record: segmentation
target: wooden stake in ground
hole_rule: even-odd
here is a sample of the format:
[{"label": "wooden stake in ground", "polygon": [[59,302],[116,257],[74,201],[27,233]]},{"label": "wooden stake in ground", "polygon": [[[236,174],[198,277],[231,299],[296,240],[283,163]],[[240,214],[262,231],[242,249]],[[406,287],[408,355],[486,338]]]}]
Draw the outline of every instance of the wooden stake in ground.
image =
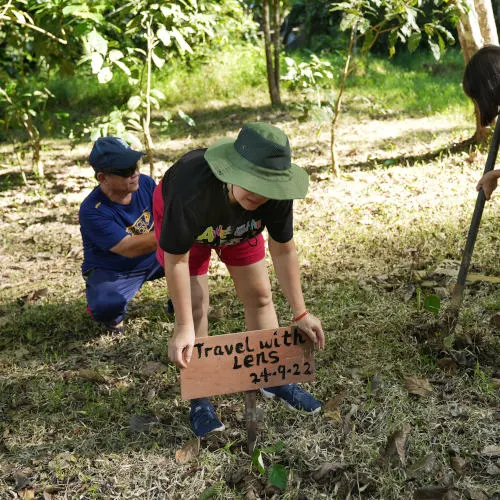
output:
[{"label": "wooden stake in ground", "polygon": [[[450,329],[455,325],[458,318],[459,311],[462,303],[464,290],[468,271],[472,256],[486,199],[482,189],[478,194],[470,226],[459,272],[456,285],[453,290],[451,300],[451,308],[449,318]],[[485,167],[484,174],[488,172],[494,168],[498,152],[500,141],[500,119],[497,118],[496,124]]]},{"label": "wooden stake in ground", "polygon": [[247,431],[247,438],[248,452],[251,456],[254,450],[257,437],[257,426],[256,403],[256,397],[257,391],[247,391],[245,394],[245,411]]}]

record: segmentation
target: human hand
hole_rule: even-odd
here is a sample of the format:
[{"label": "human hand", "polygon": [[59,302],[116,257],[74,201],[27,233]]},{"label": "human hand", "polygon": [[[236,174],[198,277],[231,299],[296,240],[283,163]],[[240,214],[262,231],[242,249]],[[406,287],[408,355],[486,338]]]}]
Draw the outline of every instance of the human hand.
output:
[{"label": "human hand", "polygon": [[325,345],[325,337],[320,319],[316,317],[310,313],[308,313],[300,319],[295,322],[299,329],[308,335],[311,340],[316,344],[319,349],[324,349]]},{"label": "human hand", "polygon": [[173,337],[168,344],[168,353],[169,359],[179,367],[182,368],[186,368],[191,359],[194,345],[195,335],[193,327],[176,326]]},{"label": "human hand", "polygon": [[476,187],[477,191],[483,190],[486,200],[490,200],[492,192],[497,188],[498,180],[500,176],[500,170],[492,170],[483,175]]}]

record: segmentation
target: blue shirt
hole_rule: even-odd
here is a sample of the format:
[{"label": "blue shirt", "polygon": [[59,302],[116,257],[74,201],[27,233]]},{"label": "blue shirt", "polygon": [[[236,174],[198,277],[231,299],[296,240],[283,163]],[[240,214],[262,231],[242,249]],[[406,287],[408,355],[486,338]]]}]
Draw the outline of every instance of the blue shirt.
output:
[{"label": "blue shirt", "polygon": [[82,265],[82,273],[84,274],[95,268],[102,268],[120,272],[141,271],[155,264],[155,251],[131,259],[109,251],[126,236],[147,233],[153,230],[154,221],[153,220],[152,201],[155,182],[151,177],[141,174],[139,181],[139,189],[132,193],[132,200],[130,204],[124,205],[111,201],[102,191],[100,187],[96,187],[81,204],[79,218],[84,250],[84,261]]}]

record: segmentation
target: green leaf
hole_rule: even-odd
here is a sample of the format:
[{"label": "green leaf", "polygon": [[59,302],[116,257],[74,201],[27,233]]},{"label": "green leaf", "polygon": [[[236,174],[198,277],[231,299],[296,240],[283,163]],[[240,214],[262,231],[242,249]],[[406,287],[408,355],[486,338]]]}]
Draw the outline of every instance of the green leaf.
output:
[{"label": "green leaf", "polygon": [[262,449],[262,452],[270,454],[271,453],[275,453],[281,451],[285,448],[285,444],[284,442],[280,440],[275,444],[273,445]]},{"label": "green leaf", "polygon": [[98,75],[97,75],[99,83],[104,84],[109,82],[113,78],[113,74],[110,68],[109,67],[105,67],[99,71]]},{"label": "green leaf", "polygon": [[91,56],[91,69],[93,74],[98,74],[102,68],[103,62],[104,64],[104,59],[102,55],[101,54],[97,52],[93,52]]},{"label": "green leaf", "polygon": [[124,56],[123,52],[119,50],[115,49],[112,49],[109,53],[108,58],[109,56],[110,61],[115,62],[123,58]]},{"label": "green leaf", "polygon": [[81,4],[77,4],[65,6],[62,11],[62,15],[83,19],[90,19],[96,22],[96,23],[100,23],[104,21],[102,14],[91,12],[90,11],[86,2]]},{"label": "green leaf", "polygon": [[410,36],[408,40],[408,49],[411,53],[415,51],[417,49],[422,37],[422,36],[421,32],[413,32]]},{"label": "green leaf", "polygon": [[12,10],[11,11],[14,15],[15,16],[18,23],[21,24],[25,24],[26,22],[26,20],[22,11]]},{"label": "green leaf", "polygon": [[95,29],[89,33],[87,37],[87,42],[92,50],[101,54],[106,55],[108,47],[108,43],[106,39],[104,39]]},{"label": "green leaf", "polygon": [[441,51],[439,45],[431,40],[429,39],[428,41],[432,54],[436,60],[439,60],[441,55]]},{"label": "green leaf", "polygon": [[127,108],[132,111],[136,110],[141,104],[141,97],[137,95],[130,97],[127,103]]},{"label": "green leaf", "polygon": [[273,464],[269,470],[268,477],[268,481],[273,485],[281,489],[285,489],[287,485],[288,474],[288,470],[282,465],[278,464]]},{"label": "green leaf", "polygon": [[158,30],[156,34],[156,35],[161,42],[167,47],[171,44],[171,39],[170,32],[164,27],[166,26],[161,26]]},{"label": "green leaf", "polygon": [[188,115],[181,110],[179,110],[178,113],[181,119],[182,118],[189,126],[193,127],[196,125],[195,121]]},{"label": "green leaf", "polygon": [[155,109],[160,109],[159,102],[154,96],[150,95],[150,100],[151,106]]},{"label": "green leaf", "polygon": [[221,483],[217,483],[215,484],[210,486],[203,491],[198,499],[199,500],[208,500],[219,495],[221,492]]},{"label": "green leaf", "polygon": [[398,39],[398,32],[396,29],[391,31],[388,38],[390,47],[395,47],[395,45]]},{"label": "green leaf", "polygon": [[131,119],[127,121],[128,126],[139,132],[143,130],[142,126],[141,125],[138,121]]},{"label": "green leaf", "polygon": [[165,63],[165,59],[158,57],[154,52],[151,52],[152,60],[156,67],[157,67],[160,69],[162,68]]},{"label": "green leaf", "polygon": [[435,314],[438,314],[440,309],[440,305],[441,303],[440,298],[436,295],[432,294],[427,296],[424,300],[424,308],[429,311]]},{"label": "green leaf", "polygon": [[117,60],[118,61],[114,61],[114,64],[120,68],[127,76],[129,76],[131,75],[131,71],[128,66],[121,61]]},{"label": "green leaf", "polygon": [[137,135],[130,131],[126,131],[121,134],[124,140],[132,146],[137,150],[142,150],[143,146],[140,140],[137,136]]},{"label": "green leaf", "polygon": [[367,52],[370,49],[373,42],[374,41],[375,33],[373,30],[370,30],[366,32],[363,42],[362,49],[363,52]]},{"label": "green leaf", "polygon": [[91,141],[94,142],[100,137],[101,137],[101,133],[99,128],[96,128],[92,130],[90,136]]},{"label": "green leaf", "polygon": [[150,90],[150,94],[153,96],[154,96],[159,100],[163,100],[166,98],[164,93],[159,89],[155,88],[154,88]]},{"label": "green leaf", "polygon": [[172,30],[172,34],[176,40],[177,43],[181,52],[181,53],[188,52],[192,54],[193,52],[192,48],[190,46],[185,40],[182,34],[174,27]]},{"label": "green leaf", "polygon": [[260,448],[256,447],[252,455],[252,462],[257,468],[261,474],[265,474],[265,468],[263,460],[263,456],[261,451]]},{"label": "green leaf", "polygon": [[450,350],[453,348],[454,340],[454,335],[452,334],[447,336],[443,339],[443,343],[444,347],[448,350]]}]

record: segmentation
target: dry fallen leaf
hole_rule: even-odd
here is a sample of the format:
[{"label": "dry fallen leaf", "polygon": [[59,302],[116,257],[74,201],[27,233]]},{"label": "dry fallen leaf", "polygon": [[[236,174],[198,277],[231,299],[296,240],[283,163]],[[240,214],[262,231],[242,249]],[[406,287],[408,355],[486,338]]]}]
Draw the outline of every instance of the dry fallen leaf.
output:
[{"label": "dry fallen leaf", "polygon": [[324,417],[335,421],[341,423],[342,419],[340,413],[340,405],[343,399],[345,393],[346,392],[342,391],[324,405],[323,412]]},{"label": "dry fallen leaf", "polygon": [[500,475],[500,461],[499,463],[493,464],[488,465],[487,469],[486,470],[487,474],[496,476],[499,475]]},{"label": "dry fallen leaf", "polygon": [[452,500],[458,498],[454,492],[446,487],[440,486],[430,486],[417,489],[414,493],[413,500]]},{"label": "dry fallen leaf", "polygon": [[13,475],[13,478],[15,482],[15,486],[17,490],[20,490],[24,488],[29,484],[29,480],[25,473],[24,473],[20,471],[15,471]]},{"label": "dry fallen leaf", "polygon": [[90,369],[81,369],[77,372],[76,376],[84,380],[98,383],[102,383],[106,382],[105,378],[96,370]]},{"label": "dry fallen leaf", "polygon": [[159,420],[156,416],[141,414],[134,414],[130,419],[129,423],[131,432],[138,433],[145,432],[143,433],[151,432],[155,426],[159,425]]},{"label": "dry fallen leaf", "polygon": [[152,376],[157,373],[165,370],[167,366],[160,362],[152,361],[148,361],[141,367],[140,372],[141,375],[147,377]]},{"label": "dry fallen leaf", "polygon": [[388,462],[395,466],[406,466],[406,456],[407,440],[411,430],[411,424],[405,423],[403,428],[395,432],[389,437],[384,451],[381,457],[383,460]]},{"label": "dry fallen leaf", "polygon": [[369,393],[372,397],[376,398],[379,394],[382,388],[383,383],[383,379],[381,375],[377,373],[369,377],[368,384]]},{"label": "dry fallen leaf", "polygon": [[178,464],[185,464],[197,458],[199,454],[200,448],[200,442],[199,438],[195,438],[187,443],[184,447],[176,451],[175,457]]},{"label": "dry fallen leaf", "polygon": [[429,476],[436,466],[436,457],[431,453],[424,457],[416,463],[409,468],[406,475],[410,478],[421,479]]},{"label": "dry fallen leaf", "polygon": [[33,489],[26,489],[19,492],[18,495],[22,500],[34,500],[35,498],[35,490]]},{"label": "dry fallen leaf", "polygon": [[312,475],[313,479],[318,482],[325,480],[331,479],[332,478],[344,470],[345,466],[344,464],[334,462],[334,463],[327,462],[321,465]]},{"label": "dry fallen leaf", "polygon": [[490,458],[500,457],[500,446],[496,445],[489,445],[484,448],[481,452],[482,456],[492,457]]},{"label": "dry fallen leaf", "polygon": [[459,475],[463,475],[465,471],[466,463],[465,459],[457,455],[450,457],[450,464],[453,470]]},{"label": "dry fallen leaf", "polygon": [[495,313],[490,319],[490,325],[496,328],[500,328],[500,313]]},{"label": "dry fallen leaf", "polygon": [[466,498],[470,499],[471,500],[489,500],[490,496],[483,492],[483,491],[475,489],[467,489],[466,492]]},{"label": "dry fallen leaf", "polygon": [[437,360],[437,365],[440,369],[449,373],[456,373],[459,367],[458,363],[453,359],[448,357],[444,357]]},{"label": "dry fallen leaf", "polygon": [[418,395],[424,397],[431,394],[435,391],[432,386],[427,379],[418,378],[418,377],[411,376],[405,378],[405,386],[407,390],[410,394]]},{"label": "dry fallen leaf", "polygon": [[493,276],[489,276],[477,274],[468,274],[467,277],[467,281],[475,282],[478,281],[485,281],[487,282],[497,284],[495,283],[500,283],[500,277]]},{"label": "dry fallen leaf", "polygon": [[31,303],[39,300],[44,297],[48,295],[48,288],[43,288],[41,289],[35,290],[26,295],[23,296],[18,299],[18,301],[21,305],[27,303]]},{"label": "dry fallen leaf", "polygon": [[49,462],[48,466],[54,469],[65,469],[72,468],[73,464],[77,462],[77,458],[72,453],[68,452],[61,452],[54,457],[54,459]]}]

